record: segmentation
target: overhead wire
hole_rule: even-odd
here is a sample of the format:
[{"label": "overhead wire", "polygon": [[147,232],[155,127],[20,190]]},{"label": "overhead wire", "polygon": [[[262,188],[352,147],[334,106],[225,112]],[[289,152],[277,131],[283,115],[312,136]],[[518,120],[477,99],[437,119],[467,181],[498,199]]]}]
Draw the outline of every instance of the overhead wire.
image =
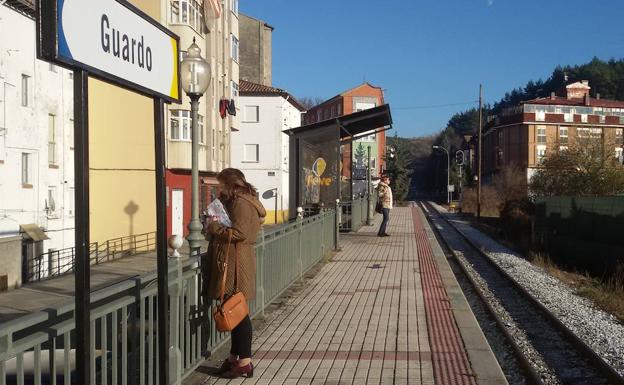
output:
[{"label": "overhead wire", "polygon": [[427,105],[414,106],[400,107],[392,107],[393,110],[409,110],[422,109],[439,108],[457,106],[473,104],[480,102],[477,100],[473,100],[471,101],[460,102],[454,103],[441,104]]}]

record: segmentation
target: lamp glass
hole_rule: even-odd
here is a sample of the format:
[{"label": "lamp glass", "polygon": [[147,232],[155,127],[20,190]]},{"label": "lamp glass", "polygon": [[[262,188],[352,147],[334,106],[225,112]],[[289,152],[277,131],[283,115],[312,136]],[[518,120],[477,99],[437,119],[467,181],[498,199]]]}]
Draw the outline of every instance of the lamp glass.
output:
[{"label": "lamp glass", "polygon": [[190,96],[200,96],[204,94],[209,87],[211,79],[210,66],[201,55],[201,50],[194,41],[188,49],[188,53],[180,65],[181,79],[181,85],[186,94]]}]

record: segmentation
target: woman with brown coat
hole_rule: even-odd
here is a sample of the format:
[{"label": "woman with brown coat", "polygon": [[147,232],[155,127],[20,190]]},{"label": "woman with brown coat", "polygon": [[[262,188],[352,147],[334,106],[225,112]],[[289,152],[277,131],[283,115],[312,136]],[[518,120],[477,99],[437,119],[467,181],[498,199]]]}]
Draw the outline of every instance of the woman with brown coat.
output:
[{"label": "woman with brown coat", "polygon": [[[255,246],[257,235],[266,215],[266,211],[256,197],[256,189],[246,181],[244,174],[238,169],[229,168],[223,170],[217,175],[220,191],[220,199],[224,205],[232,222],[230,229],[213,218],[207,228],[207,238],[210,242],[206,259],[202,264],[203,268],[204,295],[212,300],[220,298],[220,285],[224,273],[223,269],[224,263],[227,257],[227,271],[225,289],[225,297],[234,294],[235,261],[237,250],[239,254],[237,287],[244,295],[247,300],[255,299],[255,278],[256,274],[255,259]],[[251,359],[252,325],[248,315],[242,322],[231,331],[231,347],[229,359],[225,360],[219,369],[219,374],[226,378],[253,377],[253,366]]]}]

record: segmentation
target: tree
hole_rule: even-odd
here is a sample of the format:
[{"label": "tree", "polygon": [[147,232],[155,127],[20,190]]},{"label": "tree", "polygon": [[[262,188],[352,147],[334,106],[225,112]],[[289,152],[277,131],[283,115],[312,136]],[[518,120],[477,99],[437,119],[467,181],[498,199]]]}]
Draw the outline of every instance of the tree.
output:
[{"label": "tree", "polygon": [[319,97],[303,97],[297,99],[303,107],[307,110],[309,110],[314,107],[324,102],[324,99],[323,99]]},{"label": "tree", "polygon": [[547,154],[539,169],[531,179],[530,188],[532,194],[540,196],[559,196],[563,195],[584,196],[600,196],[620,194],[624,193],[624,167],[614,155],[612,150],[615,146],[610,143],[604,143],[603,138],[579,138],[569,145],[568,150],[553,151]]},{"label": "tree", "polygon": [[387,138],[387,145],[395,150],[386,152],[385,160],[386,162],[386,173],[390,176],[393,193],[395,200],[400,201],[405,200],[408,196],[410,185],[411,170],[410,169],[411,157],[408,140],[396,136]]}]

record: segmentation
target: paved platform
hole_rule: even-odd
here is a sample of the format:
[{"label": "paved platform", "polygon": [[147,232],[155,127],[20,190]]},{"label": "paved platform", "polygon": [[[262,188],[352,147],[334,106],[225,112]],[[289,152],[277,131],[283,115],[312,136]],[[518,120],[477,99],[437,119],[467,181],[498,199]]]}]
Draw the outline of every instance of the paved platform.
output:
[{"label": "paved platform", "polygon": [[[5,292],[0,292],[0,323],[6,322],[22,316],[66,303],[74,299],[74,275],[72,273],[33,283],[29,283],[17,289]],[[156,251],[133,255],[97,265],[91,266],[91,287],[92,291],[110,286],[128,279],[154,272],[156,268]],[[188,258],[189,252],[187,242],[180,251],[183,258]]]},{"label": "paved platform", "polygon": [[341,236],[342,251],[336,254],[300,292],[283,303],[254,334],[253,348],[256,370],[252,379],[230,381],[209,376],[209,366],[215,366],[215,360],[208,361],[186,379],[185,384],[466,384],[506,384],[504,377],[462,293],[443,253],[419,207],[405,207],[392,210],[389,230],[391,237],[379,238],[376,234],[380,218],[373,227],[364,227],[357,233]]}]

